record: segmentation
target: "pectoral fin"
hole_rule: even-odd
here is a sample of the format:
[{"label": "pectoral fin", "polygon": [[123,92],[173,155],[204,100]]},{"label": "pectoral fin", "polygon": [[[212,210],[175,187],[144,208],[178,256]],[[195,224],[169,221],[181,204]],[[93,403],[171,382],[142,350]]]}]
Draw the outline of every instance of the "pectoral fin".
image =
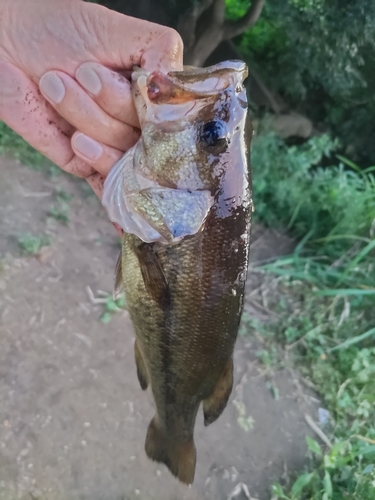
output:
[{"label": "pectoral fin", "polygon": [[142,275],[147,292],[148,292],[161,308],[165,308],[170,305],[171,301],[169,286],[157,254],[154,252],[152,244],[147,244],[143,243],[136,248],[135,252],[138,258]]},{"label": "pectoral fin", "polygon": [[140,350],[139,349],[137,341],[135,341],[134,345],[135,359],[138,379],[142,390],[146,390],[149,384],[148,379],[146,368],[142,354]]},{"label": "pectoral fin", "polygon": [[115,272],[115,279],[113,293],[113,299],[116,300],[123,291],[123,287],[122,266],[122,251],[121,251],[118,258],[116,265]]},{"label": "pectoral fin", "polygon": [[218,380],[211,395],[203,401],[204,425],[208,426],[218,418],[226,407],[229,397],[232,391],[233,383],[233,361],[232,357],[226,363],[221,375]]}]

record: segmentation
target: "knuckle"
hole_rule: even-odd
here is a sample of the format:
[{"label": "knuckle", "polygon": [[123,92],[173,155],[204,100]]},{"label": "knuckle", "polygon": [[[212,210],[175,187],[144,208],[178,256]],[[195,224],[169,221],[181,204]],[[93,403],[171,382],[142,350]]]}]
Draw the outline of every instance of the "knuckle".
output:
[{"label": "knuckle", "polygon": [[165,35],[164,36],[165,40],[171,48],[172,48],[173,52],[182,53],[183,51],[183,41],[180,35],[176,30],[172,28],[166,27]]},{"label": "knuckle", "polygon": [[77,177],[86,178],[94,173],[95,169],[79,158],[73,154],[73,157],[61,167],[65,171]]}]

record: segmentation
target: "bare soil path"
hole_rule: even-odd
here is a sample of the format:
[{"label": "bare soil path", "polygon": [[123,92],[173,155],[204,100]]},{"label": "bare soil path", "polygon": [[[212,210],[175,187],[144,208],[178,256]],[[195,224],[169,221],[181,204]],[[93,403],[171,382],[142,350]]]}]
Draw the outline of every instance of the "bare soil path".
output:
[{"label": "bare soil path", "polygon": [[[151,394],[142,392],[137,381],[133,356],[133,330],[127,312],[116,313],[107,325],[99,321],[104,306],[91,303],[86,288],[111,292],[114,266],[119,249],[115,233],[98,201],[87,193],[84,183],[64,176],[53,178],[18,165],[14,160],[0,157],[0,499],[77,500],[226,500],[238,483],[246,483],[252,497],[262,500],[270,499],[270,484],[292,470],[301,469],[306,455],[305,435],[309,433],[293,380],[286,370],[276,373],[280,398],[275,400],[266,385],[262,366],[255,356],[256,341],[249,337],[239,338],[235,354],[235,389],[223,417],[205,430],[202,415],[197,419],[196,442],[198,455],[196,481],[189,489],[169,475],[165,467],[147,460],[143,449],[146,430],[153,413]],[[258,228],[254,231],[253,260],[262,259],[286,248],[289,242]],[[51,235],[51,246],[44,248],[37,257],[20,256],[16,238],[27,232]],[[47,215],[52,205],[56,205],[56,192],[58,188],[74,196],[69,203],[69,223],[65,226]],[[250,275],[249,286],[254,285]]]}]

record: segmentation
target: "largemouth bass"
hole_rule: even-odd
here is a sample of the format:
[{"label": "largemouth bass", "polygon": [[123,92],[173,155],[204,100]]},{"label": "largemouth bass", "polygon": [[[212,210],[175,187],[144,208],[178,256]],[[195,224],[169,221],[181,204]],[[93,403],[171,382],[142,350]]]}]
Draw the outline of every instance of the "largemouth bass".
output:
[{"label": "largemouth bass", "polygon": [[141,140],[114,165],[105,183],[103,201],[110,219],[124,229],[122,253],[117,270],[117,287],[121,282],[125,290],[127,305],[136,332],[135,357],[138,376],[142,390],[151,387],[157,412],[148,427],[145,450],[150,459],[164,463],[183,483],[193,483],[196,463],[196,451],[193,436],[198,407],[203,404],[204,422],[206,426],[215,421],[225,408],[233,386],[233,352],[242,310],[248,262],[252,205],[248,150],[251,136],[251,127],[247,117],[247,101],[243,81],[247,74],[247,67],[242,61],[228,61],[205,69],[191,68],[167,74],[135,70],[132,77],[133,95],[142,130]]}]

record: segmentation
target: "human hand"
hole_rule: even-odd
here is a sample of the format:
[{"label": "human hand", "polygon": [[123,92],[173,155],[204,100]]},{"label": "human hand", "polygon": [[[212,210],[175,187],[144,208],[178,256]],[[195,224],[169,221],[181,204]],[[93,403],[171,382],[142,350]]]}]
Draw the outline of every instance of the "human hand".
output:
[{"label": "human hand", "polygon": [[182,68],[182,43],[178,34],[170,28],[128,17],[98,5],[77,0],[2,0],[0,7],[0,118],[34,147],[66,171],[86,178],[100,198],[104,178],[115,161],[138,140],[137,120],[131,97],[129,81],[117,71],[130,71],[135,64],[150,70],[159,69],[166,71]]}]

